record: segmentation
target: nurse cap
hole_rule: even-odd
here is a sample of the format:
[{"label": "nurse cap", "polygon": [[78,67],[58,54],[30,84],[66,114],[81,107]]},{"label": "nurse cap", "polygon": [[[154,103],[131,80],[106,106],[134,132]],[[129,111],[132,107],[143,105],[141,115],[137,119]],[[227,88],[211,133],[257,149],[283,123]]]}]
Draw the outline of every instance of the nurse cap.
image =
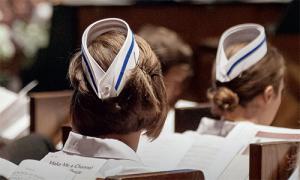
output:
[{"label": "nurse cap", "polygon": [[[243,24],[234,26],[224,32],[221,37],[219,43],[216,60],[216,79],[221,82],[226,82],[230,81],[240,75],[244,71],[248,69],[259,61],[264,57],[267,52],[267,47],[265,31],[263,26],[256,24]],[[237,43],[249,43],[228,59],[225,52],[228,47]]]},{"label": "nurse cap", "polygon": [[[138,63],[139,53],[139,48],[134,38],[134,36],[128,24],[124,21],[120,19],[114,18],[107,18],[95,22],[87,27],[84,32],[82,38],[82,45],[81,49],[82,53],[82,59],[83,69],[87,79],[92,88],[96,94],[100,99],[105,99],[118,96],[124,87],[129,77],[130,70],[134,69]],[[99,36],[110,31],[116,31],[123,32],[127,34],[124,43],[116,56],[107,70],[108,71],[104,71],[93,58],[90,54],[88,50],[88,46]]]}]

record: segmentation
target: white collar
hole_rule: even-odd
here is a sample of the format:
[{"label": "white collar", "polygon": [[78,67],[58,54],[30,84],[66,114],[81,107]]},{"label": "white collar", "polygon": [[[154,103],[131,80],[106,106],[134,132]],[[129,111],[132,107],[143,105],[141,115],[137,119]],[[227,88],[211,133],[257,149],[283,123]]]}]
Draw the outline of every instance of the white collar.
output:
[{"label": "white collar", "polygon": [[69,136],[64,146],[62,151],[68,153],[75,154],[88,157],[102,158],[107,159],[130,160],[141,162],[141,160],[135,152],[128,146],[124,143],[118,140],[112,139],[104,139],[86,136],[81,135],[73,132],[70,132]]}]

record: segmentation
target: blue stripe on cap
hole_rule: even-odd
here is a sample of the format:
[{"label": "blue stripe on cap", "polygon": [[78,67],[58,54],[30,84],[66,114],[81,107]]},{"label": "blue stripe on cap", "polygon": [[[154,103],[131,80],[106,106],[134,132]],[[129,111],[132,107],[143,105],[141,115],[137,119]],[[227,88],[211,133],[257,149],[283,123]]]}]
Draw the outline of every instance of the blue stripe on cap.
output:
[{"label": "blue stripe on cap", "polygon": [[260,47],[261,47],[266,40],[266,37],[265,37],[262,42],[258,45],[252,50],[250,51],[239,59],[232,65],[227,73],[227,76],[229,76],[232,71],[239,63],[245,59],[254,52]]},{"label": "blue stripe on cap", "polygon": [[131,54],[133,49],[134,43],[134,37],[132,32],[132,39],[130,47],[126,54],[125,59],[122,66],[120,73],[118,77],[117,82],[115,86],[115,90],[117,90],[118,89],[122,79],[127,65]]},{"label": "blue stripe on cap", "polygon": [[83,48],[81,48],[81,50],[83,54],[83,56],[82,56],[88,70],[88,74],[89,74],[91,81],[92,79],[92,84],[94,87],[97,93],[98,93],[98,91],[94,78],[92,74],[91,69],[87,61],[87,58],[85,52]]}]

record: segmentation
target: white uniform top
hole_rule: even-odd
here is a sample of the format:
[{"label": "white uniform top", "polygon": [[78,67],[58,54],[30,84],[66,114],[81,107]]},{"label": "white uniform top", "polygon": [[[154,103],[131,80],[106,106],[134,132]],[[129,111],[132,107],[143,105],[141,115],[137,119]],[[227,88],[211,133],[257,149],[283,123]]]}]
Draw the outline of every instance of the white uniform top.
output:
[{"label": "white uniform top", "polygon": [[41,161],[48,163],[51,165],[60,167],[65,168],[83,177],[94,177],[103,178],[109,176],[141,173],[155,171],[155,170],[145,166],[141,161],[141,159],[137,156],[136,152],[124,143],[120,141],[113,139],[104,139],[85,136],[72,132],[70,132],[69,136],[62,150],[62,151],[47,154]]},{"label": "white uniform top", "polygon": [[236,124],[235,122],[220,120],[211,119],[206,117],[202,118],[197,130],[198,133],[200,134],[204,134],[215,135],[224,137],[227,136],[230,131],[234,128]]}]

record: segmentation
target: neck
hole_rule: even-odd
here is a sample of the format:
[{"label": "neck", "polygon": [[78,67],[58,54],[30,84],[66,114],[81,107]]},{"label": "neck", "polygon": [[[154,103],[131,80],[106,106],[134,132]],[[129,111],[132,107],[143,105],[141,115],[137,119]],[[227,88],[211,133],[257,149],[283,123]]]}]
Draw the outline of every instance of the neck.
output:
[{"label": "neck", "polygon": [[225,118],[223,119],[234,121],[239,121],[245,119],[244,116],[244,109],[241,107],[237,107],[234,111],[230,112],[226,112],[222,113],[222,116]]},{"label": "neck", "polygon": [[253,112],[251,108],[246,108],[239,106],[232,112],[225,112],[223,116],[225,119],[233,121],[249,121],[254,123],[258,123],[258,112]]},{"label": "neck", "polygon": [[116,139],[124,143],[129,146],[129,147],[135,151],[137,151],[137,149],[141,133],[141,131],[136,131],[138,132],[134,132],[126,134],[111,134],[100,136],[100,138],[105,138]]}]

